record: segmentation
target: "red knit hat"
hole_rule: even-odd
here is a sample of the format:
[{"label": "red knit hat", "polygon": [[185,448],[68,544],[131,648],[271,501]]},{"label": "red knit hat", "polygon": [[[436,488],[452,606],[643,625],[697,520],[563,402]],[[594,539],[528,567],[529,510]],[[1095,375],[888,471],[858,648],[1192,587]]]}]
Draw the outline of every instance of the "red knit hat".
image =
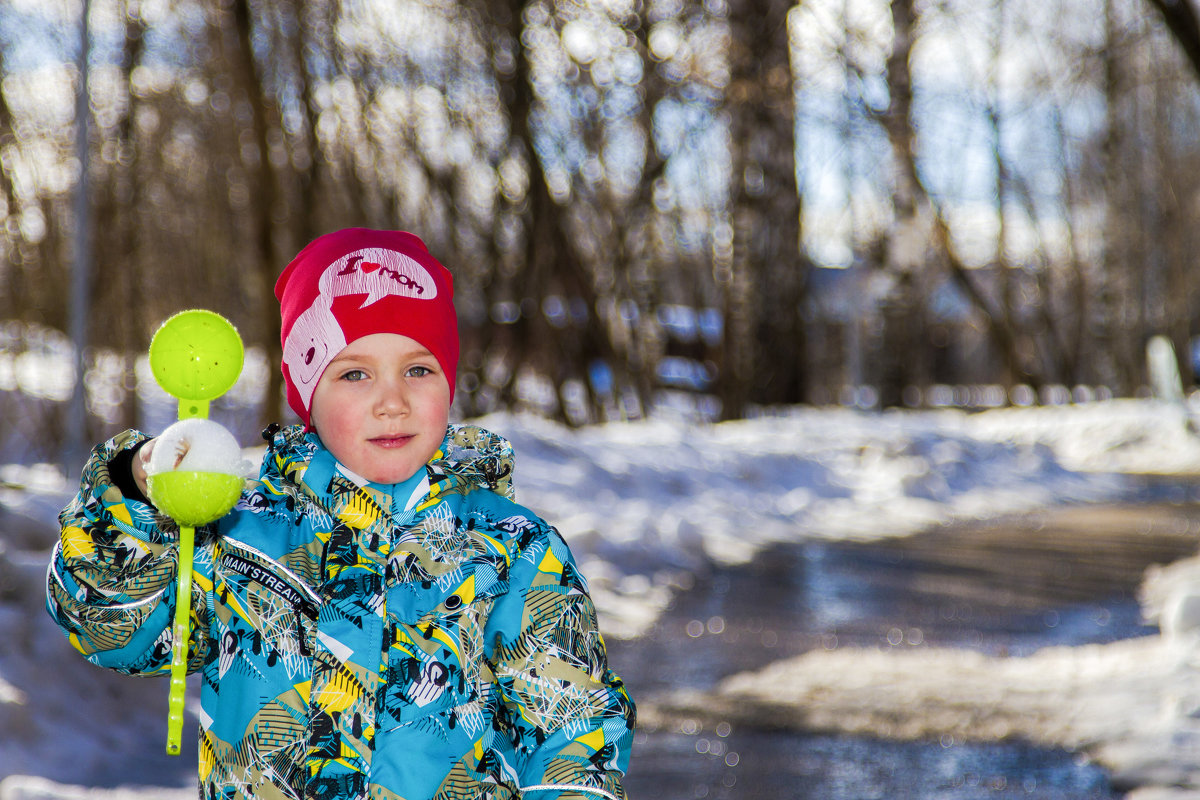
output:
[{"label": "red knit hat", "polygon": [[430,255],[420,238],[407,232],[350,228],[323,235],[307,245],[282,272],[274,287],[281,309],[282,368],[289,405],[308,426],[313,391],[329,362],[350,342],[373,333],[394,333],[408,336],[428,349],[443,369],[453,398],[459,343],[451,273]]}]

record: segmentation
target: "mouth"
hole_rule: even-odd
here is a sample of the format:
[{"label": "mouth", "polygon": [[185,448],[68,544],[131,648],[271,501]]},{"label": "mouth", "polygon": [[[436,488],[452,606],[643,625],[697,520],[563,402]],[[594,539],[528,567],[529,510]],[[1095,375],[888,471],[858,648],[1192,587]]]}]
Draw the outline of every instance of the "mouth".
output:
[{"label": "mouth", "polygon": [[371,444],[387,449],[391,449],[403,447],[415,437],[413,435],[396,434],[392,435],[385,435],[372,438],[368,440]]}]

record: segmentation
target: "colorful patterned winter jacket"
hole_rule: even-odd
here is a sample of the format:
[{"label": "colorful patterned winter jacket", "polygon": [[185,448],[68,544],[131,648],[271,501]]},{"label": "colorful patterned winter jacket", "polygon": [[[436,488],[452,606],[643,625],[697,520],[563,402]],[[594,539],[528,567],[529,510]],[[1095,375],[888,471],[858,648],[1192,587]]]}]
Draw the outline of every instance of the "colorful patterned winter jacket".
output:
[{"label": "colorful patterned winter jacket", "polygon": [[[610,671],[586,584],[559,533],[511,498],[512,451],[506,440],[477,428],[451,425],[440,452],[406,484],[360,486],[343,474],[316,436],[295,425],[272,436],[258,480],[249,482],[232,514],[197,532],[189,667],[202,672],[199,778],[203,798],[367,798],[375,799],[625,798],[621,781],[629,756],[636,711],[619,678]],[[177,528],[150,505],[124,497],[109,475],[109,461],[146,438],[131,430],[96,448],[87,466],[81,492],[61,514],[62,534],[48,577],[48,609],[75,647],[94,663],[139,676],[169,672],[177,555]]]}]

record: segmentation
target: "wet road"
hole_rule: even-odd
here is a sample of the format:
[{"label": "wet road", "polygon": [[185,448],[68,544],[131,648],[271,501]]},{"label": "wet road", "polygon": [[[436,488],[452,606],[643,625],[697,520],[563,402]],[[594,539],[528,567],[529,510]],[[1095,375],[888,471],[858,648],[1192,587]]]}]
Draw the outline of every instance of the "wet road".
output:
[{"label": "wet road", "polygon": [[[609,642],[612,660],[640,701],[676,688],[707,689],[726,676],[817,648],[953,646],[1019,656],[1049,645],[1082,645],[1156,633],[1142,622],[1136,593],[1146,567],[1194,554],[1200,544],[1200,507],[1190,502],[1118,507],[1057,509],[998,521],[945,527],[912,537],[862,544],[827,542],[778,547],[745,566],[712,572],[679,596],[657,625],[640,640]],[[627,786],[632,797],[679,798],[817,798],[835,800],[880,797],[972,798],[1037,797],[1052,800],[1120,797],[1099,769],[1078,762],[1073,755],[1015,744],[985,745],[898,743],[717,726],[707,731],[696,721],[676,720],[640,729]]]}]

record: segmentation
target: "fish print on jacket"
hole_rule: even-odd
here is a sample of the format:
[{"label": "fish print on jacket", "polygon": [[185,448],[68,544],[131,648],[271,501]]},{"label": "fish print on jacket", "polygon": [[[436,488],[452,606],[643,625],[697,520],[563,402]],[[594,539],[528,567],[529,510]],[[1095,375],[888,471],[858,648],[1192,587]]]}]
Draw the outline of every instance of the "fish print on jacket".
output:
[{"label": "fish print on jacket", "polygon": [[[376,798],[390,800],[493,798],[625,798],[620,779],[628,762],[635,711],[620,679],[610,671],[586,583],[557,531],[513,501],[511,448],[503,438],[472,426],[450,426],[442,448],[419,475],[399,486],[360,485],[342,472],[316,437],[297,426],[274,433],[258,481],[250,482],[233,514],[198,532],[189,666],[201,672],[200,796],[207,798]],[[48,581],[48,609],[76,647],[92,662],[133,674],[161,674],[169,670],[177,529],[150,506],[124,498],[107,473],[110,458],[145,438],[127,431],[97,448],[85,471],[82,490],[60,517],[63,529]]]}]

